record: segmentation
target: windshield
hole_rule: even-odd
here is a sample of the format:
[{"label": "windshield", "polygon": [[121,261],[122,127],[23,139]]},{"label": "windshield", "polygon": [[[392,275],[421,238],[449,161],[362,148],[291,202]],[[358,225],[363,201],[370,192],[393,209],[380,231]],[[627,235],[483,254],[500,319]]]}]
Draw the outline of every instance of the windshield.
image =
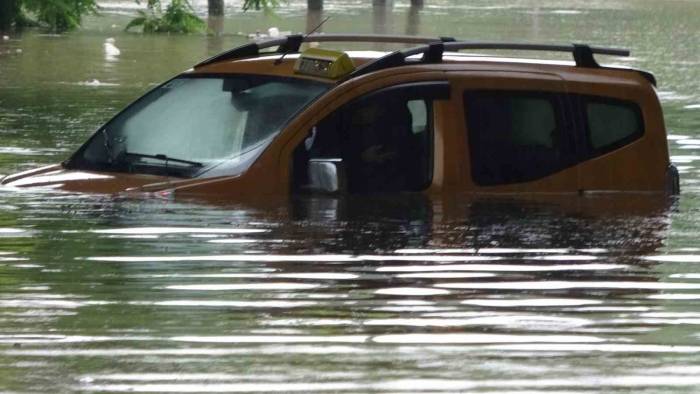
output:
[{"label": "windshield", "polygon": [[252,75],[228,76],[184,76],[176,78],[150,92],[125,110],[100,129],[66,164],[69,169],[156,174],[183,177],[234,175],[246,169],[291,117],[328,89],[329,85],[309,80]]}]

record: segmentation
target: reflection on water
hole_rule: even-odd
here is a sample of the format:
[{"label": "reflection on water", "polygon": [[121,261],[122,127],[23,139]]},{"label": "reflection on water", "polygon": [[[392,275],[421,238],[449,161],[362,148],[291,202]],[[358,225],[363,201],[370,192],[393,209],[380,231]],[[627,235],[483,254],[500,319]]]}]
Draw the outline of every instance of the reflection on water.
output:
[{"label": "reflection on water", "polygon": [[[211,206],[185,202],[131,200],[44,191],[0,190],[0,391],[183,392],[626,392],[694,392],[700,381],[700,309],[700,249],[698,245],[700,90],[698,43],[700,8],[688,1],[543,2],[425,1],[423,7],[396,0],[391,9],[368,0],[327,0],[323,11],[306,14],[304,1],[296,0],[279,11],[280,17],[235,13],[240,3],[227,1],[226,18],[210,21],[211,36],[143,36],[121,32],[136,8],[132,1],[106,1],[102,18],[88,18],[84,30],[57,37],[30,32],[0,42],[0,174],[60,161],[105,120],[146,89],[208,56],[243,42],[247,34],[274,26],[283,31],[306,31],[331,15],[322,31],[440,35],[470,39],[592,43],[632,48],[634,56],[624,64],[654,71],[659,79],[673,161],[681,171],[683,195],[677,200],[640,195],[613,195],[481,200],[459,195],[440,198],[410,195],[351,198],[295,198],[288,201],[260,201],[258,205]],[[104,43],[111,36],[121,55],[106,62]],[[207,1],[197,0],[194,6],[204,15]]]},{"label": "reflection on water", "polygon": [[[490,391],[584,391],[605,386],[605,390],[693,388],[698,382],[691,368],[700,350],[696,328],[700,314],[691,307],[700,294],[698,276],[688,263],[697,257],[685,247],[667,247],[674,202],[654,197],[612,196],[484,201],[467,198],[431,199],[415,195],[344,198],[298,198],[271,211],[267,205],[220,207],[161,201],[114,200],[97,196],[4,193],[0,199],[15,208],[1,214],[6,229],[32,231],[32,236],[8,230],[0,263],[0,366],[0,383],[9,390],[57,388],[63,391],[280,392],[449,392],[465,390]],[[668,372],[673,363],[686,367]]]}]

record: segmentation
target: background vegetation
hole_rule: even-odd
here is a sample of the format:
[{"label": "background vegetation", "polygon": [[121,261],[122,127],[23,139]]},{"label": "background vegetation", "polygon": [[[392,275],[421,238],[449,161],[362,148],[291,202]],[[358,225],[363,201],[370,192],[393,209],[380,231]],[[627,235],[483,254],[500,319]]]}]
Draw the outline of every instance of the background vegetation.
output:
[{"label": "background vegetation", "polygon": [[139,16],[133,20],[126,26],[126,30],[136,27],[141,27],[144,33],[192,33],[204,29],[205,24],[200,18],[196,16],[190,3],[186,0],[172,0],[163,13],[161,0],[147,0],[147,11],[138,11]]},{"label": "background vegetation", "polygon": [[[79,27],[83,16],[89,13],[97,13],[98,7],[96,0],[0,0],[0,31],[7,31],[32,25],[38,25],[50,31],[58,33],[70,30]],[[146,0],[146,10],[138,12],[139,16],[128,24],[127,29],[140,27],[144,33],[190,33],[203,30],[206,24],[197,16],[188,0],[172,0],[163,11],[161,0]],[[252,9],[270,12],[275,8],[281,6],[285,0],[243,0],[243,12]],[[222,15],[224,0],[209,0],[209,12]],[[322,4],[322,0],[310,0],[310,4]],[[134,0],[139,4],[142,0]]]},{"label": "background vegetation", "polygon": [[[72,29],[79,26],[84,14],[96,12],[98,7],[95,0],[2,0],[0,3],[0,30],[6,31],[14,27],[19,28],[29,25],[38,24],[54,32],[60,32]],[[33,19],[28,18],[27,15],[32,15]]]}]

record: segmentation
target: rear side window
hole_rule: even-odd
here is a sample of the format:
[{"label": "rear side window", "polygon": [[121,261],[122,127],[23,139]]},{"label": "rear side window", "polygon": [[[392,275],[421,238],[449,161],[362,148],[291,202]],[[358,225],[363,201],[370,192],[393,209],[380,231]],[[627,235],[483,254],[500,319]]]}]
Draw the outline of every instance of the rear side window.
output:
[{"label": "rear side window", "polygon": [[494,185],[530,181],[553,173],[567,166],[570,160],[569,145],[564,129],[562,100],[557,94],[495,91],[467,91],[465,95],[465,109],[469,134],[469,142],[471,161],[472,177],[478,185]]},{"label": "rear side window", "polygon": [[604,153],[613,150],[629,143],[641,137],[644,132],[642,115],[638,106],[630,102],[602,98],[587,97],[583,99],[587,128],[587,135],[591,151],[594,155]]}]

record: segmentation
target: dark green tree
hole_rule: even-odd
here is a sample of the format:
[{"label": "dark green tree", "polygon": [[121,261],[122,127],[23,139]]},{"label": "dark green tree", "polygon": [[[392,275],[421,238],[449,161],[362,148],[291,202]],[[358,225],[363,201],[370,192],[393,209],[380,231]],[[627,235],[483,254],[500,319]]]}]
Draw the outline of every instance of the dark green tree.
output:
[{"label": "dark green tree", "polygon": [[61,32],[73,29],[79,26],[84,15],[90,13],[95,13],[98,8],[95,0],[0,0],[0,30],[7,31],[14,27],[15,28],[22,27],[32,23],[30,18],[34,19],[36,23],[54,32]]},{"label": "dark green tree", "polygon": [[39,23],[47,27],[54,32],[61,32],[74,29],[80,26],[83,15],[97,12],[97,5],[95,0],[22,0],[24,8],[29,12],[34,15]]},{"label": "dark green tree", "polygon": [[15,24],[17,20],[21,15],[21,9],[20,4],[18,0],[2,0],[0,3],[0,31],[8,31]]}]

